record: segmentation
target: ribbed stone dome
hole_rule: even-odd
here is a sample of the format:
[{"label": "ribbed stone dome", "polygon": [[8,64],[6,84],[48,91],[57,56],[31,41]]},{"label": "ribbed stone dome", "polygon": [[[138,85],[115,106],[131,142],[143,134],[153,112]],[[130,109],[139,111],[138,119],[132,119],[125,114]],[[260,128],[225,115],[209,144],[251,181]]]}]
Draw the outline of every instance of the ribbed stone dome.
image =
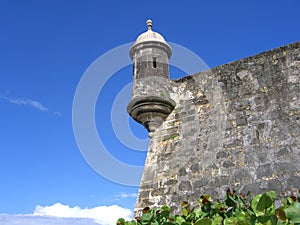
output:
[{"label": "ribbed stone dome", "polygon": [[165,44],[167,44],[167,43],[162,35],[156,32],[152,31],[152,22],[151,20],[147,20],[147,22],[148,30],[140,35],[139,35],[134,44],[137,44],[143,42],[152,41],[156,41],[161,42]]},{"label": "ribbed stone dome", "polygon": [[152,22],[150,19],[146,21],[147,27],[148,25],[148,30],[145,32],[139,35],[138,37],[132,46],[131,45],[130,54],[130,55],[132,59],[136,48],[136,47],[141,45],[146,44],[149,46],[149,44],[156,46],[155,43],[157,43],[157,46],[163,46],[163,47],[167,52],[169,59],[172,53],[172,52],[171,48],[162,35],[156,32],[152,31]]}]

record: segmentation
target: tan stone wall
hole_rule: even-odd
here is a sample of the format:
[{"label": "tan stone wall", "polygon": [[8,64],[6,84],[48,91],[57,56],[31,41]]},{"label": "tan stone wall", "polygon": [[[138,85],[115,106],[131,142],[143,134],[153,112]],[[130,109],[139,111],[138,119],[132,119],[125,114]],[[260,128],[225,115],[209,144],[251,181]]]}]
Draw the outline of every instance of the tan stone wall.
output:
[{"label": "tan stone wall", "polygon": [[228,187],[241,189],[242,193],[249,191],[254,194],[273,189],[283,196],[300,188],[300,75],[300,42],[292,44],[263,53],[258,55],[217,67],[213,69],[170,82],[171,89],[170,96],[176,103],[176,107],[159,129],[155,131],[149,149],[137,202],[136,210],[149,206],[171,205],[174,212],[180,208],[181,202],[187,200],[193,204],[197,204],[197,199],[204,193],[212,194],[214,198],[222,197]]}]

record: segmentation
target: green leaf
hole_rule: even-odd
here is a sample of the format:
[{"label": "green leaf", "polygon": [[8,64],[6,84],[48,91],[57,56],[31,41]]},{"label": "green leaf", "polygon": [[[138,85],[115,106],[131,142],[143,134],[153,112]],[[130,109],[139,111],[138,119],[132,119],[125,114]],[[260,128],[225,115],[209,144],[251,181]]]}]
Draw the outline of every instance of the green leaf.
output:
[{"label": "green leaf", "polygon": [[163,205],[161,208],[162,211],[166,211],[170,212],[170,207],[166,205]]},{"label": "green leaf", "polygon": [[183,222],[182,225],[191,225],[191,223],[189,222]]},{"label": "green leaf", "polygon": [[188,209],[187,208],[183,208],[182,210],[182,214],[185,216],[188,216]]},{"label": "green leaf", "polygon": [[207,214],[203,212],[200,206],[196,211],[195,214],[196,212],[196,217],[204,217],[205,215],[203,214]]},{"label": "green leaf", "polygon": [[270,220],[270,216],[265,215],[263,216],[259,216],[257,219],[257,221],[264,224],[265,223],[269,220]]},{"label": "green leaf", "polygon": [[158,210],[159,212],[159,209],[155,207],[150,210],[152,213],[152,214],[156,214],[157,212]]},{"label": "green leaf", "polygon": [[152,217],[151,214],[147,213],[146,213],[142,215],[142,222],[147,221],[145,222],[149,222],[150,221]]},{"label": "green leaf", "polygon": [[212,221],[212,225],[218,225],[222,224],[223,218],[223,217],[217,214],[213,216]]},{"label": "green leaf", "polygon": [[237,221],[239,221],[239,224],[248,224],[248,221],[250,221],[250,215],[245,212],[241,212],[238,216],[236,214]]},{"label": "green leaf", "polygon": [[281,223],[278,223],[278,218],[274,215],[273,214],[270,218],[271,225],[276,225]]},{"label": "green leaf", "polygon": [[203,218],[199,219],[196,221],[194,225],[211,225],[212,224],[212,220],[208,218]]},{"label": "green leaf", "polygon": [[118,225],[122,225],[125,224],[125,219],[121,218],[118,219],[116,224]]},{"label": "green leaf", "polygon": [[161,225],[157,222],[159,221],[155,221],[150,224],[152,225]]},{"label": "green leaf", "polygon": [[134,220],[128,222],[126,222],[125,225],[136,225],[138,223]]},{"label": "green leaf", "polygon": [[251,201],[250,204],[253,210],[256,214],[256,216],[258,212],[257,209],[257,205],[262,195],[263,194],[258,194],[260,195],[256,195]]},{"label": "green leaf", "polygon": [[237,202],[234,198],[229,195],[228,194],[228,198],[235,204],[237,204]]},{"label": "green leaf", "polygon": [[277,198],[276,191],[272,191],[274,190],[270,191],[266,192],[266,194],[272,199],[273,203],[276,199]]},{"label": "green leaf", "polygon": [[184,218],[180,216],[176,216],[175,220],[177,224],[178,223],[180,225],[184,222],[185,222],[185,219]]},{"label": "green leaf", "polygon": [[175,220],[175,215],[171,214],[168,216],[169,221],[174,222]]},{"label": "green leaf", "polygon": [[141,224],[144,225],[150,225],[150,221],[141,221]]},{"label": "green leaf", "polygon": [[191,212],[186,218],[186,221],[190,222],[191,221],[195,219],[195,212]]},{"label": "green leaf", "polygon": [[170,212],[166,211],[161,211],[159,214],[160,217],[163,218],[167,218],[169,216]]},{"label": "green leaf", "polygon": [[236,225],[238,222],[237,218],[233,217],[228,217],[230,218],[226,218],[224,221],[224,225]]},{"label": "green leaf", "polygon": [[287,218],[290,219],[291,224],[292,223],[300,223],[300,203],[298,202],[293,202],[295,203],[291,204],[289,208],[287,208],[284,210]]},{"label": "green leaf", "polygon": [[286,199],[282,198],[281,202],[282,202],[285,207],[289,207],[288,206]]},{"label": "green leaf", "polygon": [[273,191],[269,191],[271,192],[264,193],[259,200],[257,204],[256,210],[257,209],[259,211],[263,211],[268,208],[272,206],[274,202],[275,198],[276,199],[276,195],[275,193],[275,197],[274,199],[273,197],[273,193],[270,193]]}]

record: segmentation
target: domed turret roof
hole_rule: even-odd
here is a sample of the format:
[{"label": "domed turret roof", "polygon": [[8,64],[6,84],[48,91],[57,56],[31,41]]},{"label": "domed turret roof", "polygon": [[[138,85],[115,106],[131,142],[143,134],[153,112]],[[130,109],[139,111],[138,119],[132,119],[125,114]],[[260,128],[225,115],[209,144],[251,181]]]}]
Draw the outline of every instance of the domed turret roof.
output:
[{"label": "domed turret roof", "polygon": [[140,35],[138,37],[135,42],[135,44],[142,43],[140,42],[154,41],[161,42],[165,44],[167,44],[167,43],[162,35],[156,32],[152,31],[152,22],[151,20],[147,20],[147,22],[148,30]]},{"label": "domed turret roof", "polygon": [[145,32],[139,35],[138,37],[132,46],[131,45],[130,54],[131,58],[132,58],[135,47],[139,46],[140,44],[152,42],[153,43],[157,42],[163,44],[164,47],[167,52],[169,59],[172,53],[172,52],[171,48],[162,35],[156,32],[152,31],[152,19],[151,21],[150,19],[146,21],[147,27],[148,25],[148,30]]}]

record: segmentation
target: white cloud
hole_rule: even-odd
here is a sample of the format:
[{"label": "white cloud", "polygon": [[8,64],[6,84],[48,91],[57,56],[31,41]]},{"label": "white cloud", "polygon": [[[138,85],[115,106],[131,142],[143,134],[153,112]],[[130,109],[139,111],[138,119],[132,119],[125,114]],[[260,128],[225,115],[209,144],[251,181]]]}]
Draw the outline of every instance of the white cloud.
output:
[{"label": "white cloud", "polygon": [[98,225],[100,224],[93,222],[95,221],[91,219],[81,218],[67,218],[49,217],[43,216],[23,215],[14,215],[0,214],[0,224],[3,225]]},{"label": "white cloud", "polygon": [[36,206],[35,210],[33,214],[27,215],[10,215],[0,214],[0,224],[7,225],[33,225],[37,224],[50,225],[97,225],[99,224],[104,225],[115,225],[117,220],[122,217],[126,220],[131,220],[132,216],[132,211],[128,209],[115,205],[109,206],[99,206],[92,208],[81,208],[77,206],[73,207],[59,203],[49,206]]},{"label": "white cloud", "polygon": [[47,112],[48,110],[49,109],[45,107],[39,102],[34,100],[28,99],[27,99],[15,98],[17,99],[5,97],[5,99],[9,101],[10,103],[18,105],[28,105],[37,109],[41,111]]},{"label": "white cloud", "polygon": [[124,193],[122,192],[116,195],[115,196],[115,197],[120,198],[136,198],[137,197],[137,193]]},{"label": "white cloud", "polygon": [[118,201],[122,199],[131,198],[136,198],[138,194],[136,193],[127,193],[121,192],[118,194],[114,195],[114,196],[113,200],[112,198],[110,202],[114,202]]},{"label": "white cloud", "polygon": [[[34,108],[43,112],[50,112],[48,108],[43,105],[43,104],[38,101],[26,98],[14,98],[1,95],[0,94],[0,98],[4,99],[9,102],[16,105],[22,105],[26,106],[26,105]],[[54,115],[61,116],[61,113],[59,112],[53,112]]]},{"label": "white cloud", "polygon": [[127,194],[125,193],[121,193],[121,197],[124,198],[133,197],[131,198],[136,198],[138,194],[136,193]]},{"label": "white cloud", "polygon": [[57,203],[51,206],[36,206],[35,210],[33,215],[46,216],[64,217],[75,218],[90,218],[95,220],[95,222],[103,225],[106,224],[115,224],[118,218],[122,217],[127,220],[131,219],[132,214],[131,210],[115,205],[109,206],[99,206],[91,209],[87,208],[82,209],[78,206],[72,207],[67,206],[69,205],[64,205]]}]

